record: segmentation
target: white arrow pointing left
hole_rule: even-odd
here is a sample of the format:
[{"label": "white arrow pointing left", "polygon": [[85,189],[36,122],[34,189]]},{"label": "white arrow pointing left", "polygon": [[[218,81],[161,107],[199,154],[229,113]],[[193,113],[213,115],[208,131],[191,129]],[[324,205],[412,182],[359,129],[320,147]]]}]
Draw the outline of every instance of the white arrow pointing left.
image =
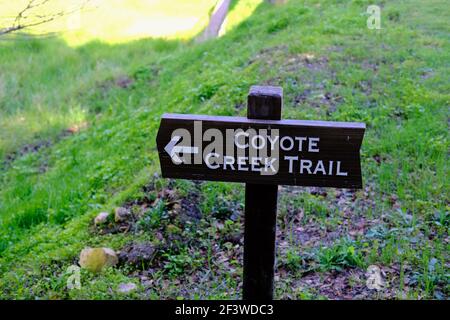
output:
[{"label": "white arrow pointing left", "polygon": [[174,164],[179,164],[183,163],[182,159],[178,156],[179,153],[188,154],[197,154],[198,152],[198,147],[182,146],[176,146],[176,144],[180,141],[181,137],[179,136],[174,136],[169,143],[165,146],[164,150],[169,154]]}]

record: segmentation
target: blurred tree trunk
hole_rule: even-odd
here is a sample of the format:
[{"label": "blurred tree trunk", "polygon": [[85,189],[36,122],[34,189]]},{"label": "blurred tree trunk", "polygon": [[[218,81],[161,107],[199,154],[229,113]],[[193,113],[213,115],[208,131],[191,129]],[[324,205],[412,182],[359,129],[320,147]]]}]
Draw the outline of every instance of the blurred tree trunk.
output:
[{"label": "blurred tree trunk", "polygon": [[204,41],[213,38],[217,37],[219,33],[221,27],[224,22],[228,12],[229,7],[231,0],[221,0],[216,6],[211,16],[210,21],[208,25],[204,31],[198,39],[199,42]]}]

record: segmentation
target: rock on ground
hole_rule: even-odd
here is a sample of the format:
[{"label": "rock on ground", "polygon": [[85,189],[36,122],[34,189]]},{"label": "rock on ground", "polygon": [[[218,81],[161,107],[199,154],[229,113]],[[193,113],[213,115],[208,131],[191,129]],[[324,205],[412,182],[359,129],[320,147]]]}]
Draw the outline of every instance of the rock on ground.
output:
[{"label": "rock on ground", "polygon": [[122,207],[119,207],[115,209],[115,222],[123,222],[128,220],[131,216],[131,212],[127,209]]},{"label": "rock on ground", "polygon": [[92,272],[97,272],[101,271],[104,267],[115,266],[118,262],[118,258],[116,254],[113,249],[107,248],[86,248],[81,251],[79,261],[80,266]]},{"label": "rock on ground", "polygon": [[95,225],[100,225],[106,223],[108,219],[109,215],[109,213],[107,212],[101,212],[95,217],[94,221]]},{"label": "rock on ground", "polygon": [[119,255],[119,259],[121,263],[122,263],[139,267],[144,266],[148,266],[151,264],[157,253],[155,246],[149,242],[143,243],[132,243],[126,246],[120,251]]},{"label": "rock on ground", "polygon": [[119,286],[117,291],[120,293],[125,294],[129,293],[137,289],[137,285],[133,283],[129,282],[131,283],[121,283]]}]

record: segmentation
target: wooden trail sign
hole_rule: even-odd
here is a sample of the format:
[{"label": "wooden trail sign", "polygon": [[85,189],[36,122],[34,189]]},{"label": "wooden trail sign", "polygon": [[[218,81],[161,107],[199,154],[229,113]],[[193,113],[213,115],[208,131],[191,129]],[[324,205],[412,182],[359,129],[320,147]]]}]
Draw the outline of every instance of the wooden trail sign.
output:
[{"label": "wooden trail sign", "polygon": [[245,229],[244,242],[244,280],[243,291],[244,299],[272,299],[275,249],[275,229],[278,185],[313,186],[347,188],[362,188],[362,180],[359,153],[366,125],[362,123],[292,120],[281,120],[281,112],[283,100],[281,87],[252,86],[248,97],[247,117],[233,117],[171,114],[163,115],[156,140],[160,160],[162,176],[166,178],[176,178],[246,183]]},{"label": "wooden trail sign", "polygon": [[[162,173],[162,177],[237,182],[249,182],[263,184],[357,188],[362,187],[359,151],[365,129],[364,124],[335,122],[290,120],[260,120],[235,117],[165,114],[162,118],[157,140]],[[182,140],[181,135],[172,133],[182,128],[190,138],[188,142]],[[213,140],[214,129],[220,138]],[[196,156],[200,158],[199,162],[195,163]],[[253,136],[248,130],[254,129]],[[212,144],[220,144],[216,149]],[[254,156],[249,156],[253,150]]]}]

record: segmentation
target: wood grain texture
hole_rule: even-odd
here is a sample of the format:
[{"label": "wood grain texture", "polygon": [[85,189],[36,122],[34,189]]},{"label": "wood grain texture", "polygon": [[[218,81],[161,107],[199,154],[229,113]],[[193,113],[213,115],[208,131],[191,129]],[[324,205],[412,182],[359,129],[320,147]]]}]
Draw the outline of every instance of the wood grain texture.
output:
[{"label": "wood grain texture", "polygon": [[[245,194],[244,250],[243,287],[243,300],[250,300],[263,301],[273,299],[274,274],[276,251],[276,224],[278,193],[278,185],[270,185],[246,183]],[[266,87],[252,86],[248,98],[248,119],[280,119],[283,102],[282,99],[283,92],[281,87]],[[266,99],[267,95],[271,97],[269,100]]]},{"label": "wood grain texture", "polygon": [[[362,182],[359,152],[366,126],[362,123],[292,120],[269,120],[249,119],[241,117],[208,116],[196,115],[164,114],[161,120],[160,128],[157,135],[157,143],[161,166],[162,176],[168,178],[179,178],[217,181],[240,182],[267,184],[310,186],[352,188],[362,188]],[[258,172],[244,171],[211,170],[204,164],[185,164],[175,165],[168,154],[164,151],[164,147],[169,143],[173,130],[180,128],[185,128],[193,134],[195,121],[202,121],[202,132],[212,128],[217,128],[225,134],[225,129],[278,129],[281,136],[299,136],[320,137],[320,153],[300,153],[296,151],[285,152],[280,149],[280,158],[287,156],[298,156],[315,161],[319,160],[328,161],[342,161],[342,170],[348,172],[348,176],[334,176],[312,175],[288,172],[288,161],[280,161],[280,167],[277,175],[262,175]],[[210,142],[203,142],[203,148]]]},{"label": "wood grain texture", "polygon": [[245,193],[245,210],[244,233],[244,252],[243,287],[243,300],[268,300],[273,298],[273,282],[275,262],[276,244],[276,217],[277,211],[278,189],[278,185],[269,185],[253,184],[247,183]]},{"label": "wood grain texture", "polygon": [[283,90],[281,87],[269,86],[251,86],[248,96],[247,118],[250,119],[281,120],[281,111],[283,103]]}]

